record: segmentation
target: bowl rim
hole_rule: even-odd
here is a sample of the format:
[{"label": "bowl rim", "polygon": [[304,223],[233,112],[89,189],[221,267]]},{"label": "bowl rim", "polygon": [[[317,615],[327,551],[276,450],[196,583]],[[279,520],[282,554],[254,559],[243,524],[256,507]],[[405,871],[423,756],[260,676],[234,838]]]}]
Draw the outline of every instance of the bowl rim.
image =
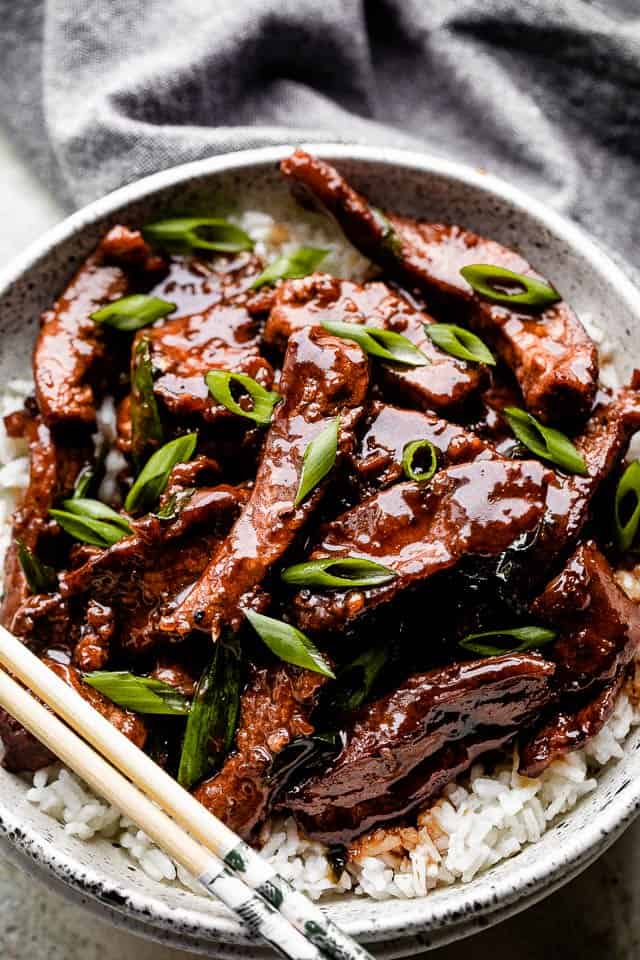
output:
[{"label": "bowl rim", "polygon": [[[550,864],[541,857],[495,882],[480,878],[466,887],[468,902],[457,909],[434,898],[428,911],[424,906],[431,896],[408,901],[387,901],[403,905],[397,918],[390,909],[379,915],[374,931],[359,922],[357,916],[339,920],[349,934],[365,940],[387,940],[428,930],[434,932],[449,929],[448,941],[456,936],[450,928],[461,928],[461,935],[505,918],[553,891],[582,870],[622,832],[640,809],[640,786],[629,782],[585,828],[563,837],[562,856]],[[395,148],[326,142],[302,144],[310,152],[332,161],[349,160],[375,165],[393,165],[438,176],[481,191],[525,212],[565,243],[613,286],[630,313],[640,319],[640,292],[604,249],[578,226],[541,201],[491,173],[432,154]],[[207,914],[186,905],[177,909],[162,902],[160,895],[141,893],[123,884],[114,884],[93,868],[88,869],[72,856],[61,853],[36,830],[24,827],[17,814],[6,807],[0,798],[0,833],[27,858],[65,883],[81,897],[88,896],[131,918],[131,922],[175,931],[177,911],[184,936],[177,939],[170,934],[168,939],[185,947],[185,939],[218,938],[237,945],[251,943],[233,916]],[[298,144],[291,143],[273,147],[255,148],[197,160],[161,171],[126,185],[84,206],[44,233],[0,271],[0,296],[58,245],[86,227],[121,208],[162,190],[197,178],[274,163],[290,153]]]}]

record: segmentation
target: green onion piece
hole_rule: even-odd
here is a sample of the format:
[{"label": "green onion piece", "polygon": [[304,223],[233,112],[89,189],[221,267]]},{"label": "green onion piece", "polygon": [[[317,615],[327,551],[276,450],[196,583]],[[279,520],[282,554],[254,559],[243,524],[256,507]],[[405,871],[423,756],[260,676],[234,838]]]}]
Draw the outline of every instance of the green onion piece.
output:
[{"label": "green onion piece", "polygon": [[68,511],[50,508],[49,513],[57,522],[62,529],[78,541],[103,548],[107,548],[120,540],[128,534],[121,526],[108,522],[97,520]]},{"label": "green onion piece", "polygon": [[395,332],[376,327],[340,321],[330,321],[324,320],[320,323],[329,332],[337,336],[354,341],[359,344],[365,353],[379,358],[388,362],[398,363],[410,366],[424,366],[430,363],[429,358],[404,336]]},{"label": "green onion piece", "polygon": [[18,549],[18,559],[31,592],[36,594],[53,592],[57,586],[57,577],[54,569],[40,561],[29,547],[27,547],[21,539],[15,538]]},{"label": "green onion piece", "polygon": [[453,324],[439,323],[423,324],[426,333],[435,344],[446,353],[463,360],[471,362],[482,363],[493,366],[496,362],[494,356],[481,339],[470,331],[462,327]]},{"label": "green onion piece", "polygon": [[[432,443],[426,439],[418,440],[420,439],[409,442],[404,446],[402,456],[402,465],[405,475],[408,479],[418,483],[424,483],[431,479],[435,473],[438,465],[436,449]],[[415,466],[416,456],[421,456],[427,451],[429,458],[429,463],[425,470]]]},{"label": "green onion piece", "polygon": [[285,662],[290,663],[331,678],[335,677],[329,663],[323,655],[303,633],[291,625],[248,609],[243,612],[267,647],[278,657]]},{"label": "green onion piece", "polygon": [[175,311],[177,305],[157,297],[141,294],[134,294],[120,299],[109,304],[90,315],[92,320],[112,327],[121,331],[134,331],[153,323]]},{"label": "green onion piece", "polygon": [[197,442],[197,433],[191,433],[179,437],[165,444],[150,457],[131,488],[125,501],[125,509],[129,512],[143,512],[150,509],[157,501],[165,488],[172,470],[176,464],[189,461],[194,453]]},{"label": "green onion piece", "polygon": [[516,407],[505,407],[502,412],[510,427],[519,441],[532,452],[538,456],[558,466],[567,472],[584,476],[588,475],[588,469],[584,459],[565,434],[553,428],[542,425],[538,420],[524,410]]},{"label": "green onion piece", "polygon": [[374,220],[381,231],[381,239],[383,247],[387,249],[394,257],[400,256],[402,251],[402,243],[391,223],[382,211],[378,208],[370,205],[370,211]]},{"label": "green onion piece", "polygon": [[294,279],[303,277],[312,274],[329,252],[327,249],[308,247],[302,247],[279,257],[266,267],[251,285],[251,289],[256,289],[266,284],[272,284],[281,279]]},{"label": "green onion piece", "polygon": [[208,250],[220,252],[237,252],[253,249],[254,244],[250,236],[243,230],[223,218],[195,217],[179,217],[166,219],[146,225],[142,231],[145,238],[153,244],[173,252],[184,253],[196,250]]},{"label": "green onion piece", "polygon": [[147,336],[143,336],[136,345],[133,353],[131,377],[131,397],[130,404],[132,456],[137,466],[150,446],[158,446],[163,441],[163,430],[158,407],[154,392],[150,342]]},{"label": "green onion piece", "polygon": [[614,514],[615,537],[618,548],[622,551],[628,551],[635,539],[640,521],[640,460],[636,460],[627,466],[618,483],[615,494]]},{"label": "green onion piece", "polygon": [[94,499],[78,497],[73,498],[63,501],[62,505],[65,510],[71,513],[88,518],[101,521],[103,520],[120,528],[127,534],[133,532],[127,519],[105,504],[100,501]]},{"label": "green onion piece", "polygon": [[87,464],[80,470],[76,478],[72,494],[72,498],[82,498],[86,496],[95,478],[95,473],[93,467]]},{"label": "green onion piece", "polygon": [[[252,420],[261,425],[270,424],[274,408],[281,398],[278,393],[267,390],[254,379],[245,374],[221,370],[212,370],[204,376],[206,384],[214,399],[230,411],[238,415]],[[238,384],[251,399],[252,407],[248,410],[243,408],[232,395],[231,384]]]},{"label": "green onion piece", "polygon": [[382,585],[396,578],[397,574],[389,568],[364,558],[350,557],[330,557],[324,559],[314,560],[296,564],[285,569],[281,574],[281,578],[286,584],[304,587],[314,586],[332,588],[370,587]]},{"label": "green onion piece", "polygon": [[174,520],[179,516],[188,504],[196,491],[196,488],[184,488],[183,490],[175,492],[169,497],[164,505],[156,512],[151,515],[162,520]]},{"label": "green onion piece", "polygon": [[[545,282],[495,265],[485,264],[474,264],[461,268],[460,273],[478,295],[497,303],[509,306],[518,306],[538,310],[542,310],[560,301],[562,297],[553,286]],[[520,289],[510,293],[508,289],[515,286]]]},{"label": "green onion piece", "polygon": [[189,789],[206,775],[212,768],[220,764],[233,745],[239,713],[242,664],[239,645],[235,637],[223,636],[216,643],[213,658],[202,674],[196,690],[187,722],[179,764],[178,781],[185,789]]},{"label": "green onion piece", "polygon": [[85,682],[121,707],[143,714],[172,715],[184,715],[189,713],[191,701],[169,684],[147,677],[137,676],[125,671],[96,671],[82,675]]},{"label": "green onion piece", "polygon": [[306,447],[303,457],[302,469],[298,488],[294,502],[296,508],[307,496],[328,474],[334,466],[337,454],[338,437],[340,421],[339,415],[331,421]]},{"label": "green onion piece", "polygon": [[388,650],[381,645],[368,649],[348,664],[341,668],[337,676],[337,684],[331,688],[331,708],[339,713],[345,713],[359,708],[369,697],[374,684],[388,660]]},{"label": "green onion piece", "polygon": [[[464,649],[485,656],[493,656],[508,653],[522,652],[539,647],[555,639],[557,633],[553,630],[534,626],[527,626],[519,628],[487,631],[468,635],[458,643]],[[510,647],[488,645],[475,642],[486,637],[509,637],[519,641],[518,645]]]}]

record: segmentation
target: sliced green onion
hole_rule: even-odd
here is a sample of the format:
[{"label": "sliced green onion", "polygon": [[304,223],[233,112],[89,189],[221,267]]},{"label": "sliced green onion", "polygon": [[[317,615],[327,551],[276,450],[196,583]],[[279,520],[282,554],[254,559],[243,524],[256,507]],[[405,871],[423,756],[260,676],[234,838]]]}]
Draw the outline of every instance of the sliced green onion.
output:
[{"label": "sliced green onion", "polygon": [[294,502],[294,506],[298,506],[317,485],[326,477],[333,467],[336,460],[340,419],[339,415],[331,421],[306,447],[303,457],[302,469],[297,492]]},{"label": "sliced green onion", "polygon": [[172,715],[184,715],[189,713],[191,701],[169,684],[155,679],[135,675],[125,671],[96,671],[83,675],[84,681],[119,706],[143,714]]},{"label": "sliced green onion", "polygon": [[72,498],[82,498],[86,496],[95,478],[95,473],[93,467],[87,464],[80,470],[76,478],[72,494]]},{"label": "sliced green onion", "polygon": [[402,251],[402,243],[391,223],[382,211],[378,208],[370,205],[370,211],[382,234],[381,238],[382,244],[393,256],[398,257]]},{"label": "sliced green onion", "polygon": [[279,257],[266,267],[251,285],[251,289],[256,289],[266,284],[272,284],[281,279],[294,279],[303,277],[312,274],[329,252],[327,249],[308,247],[302,247]]},{"label": "sliced green onion", "polygon": [[136,345],[133,353],[131,377],[131,393],[130,406],[132,455],[137,466],[150,446],[158,446],[163,441],[163,430],[158,407],[154,392],[150,342],[148,336],[143,336]]},{"label": "sliced green onion", "polygon": [[327,660],[306,635],[291,625],[247,609],[245,615],[264,643],[278,658],[284,661],[331,678],[335,676]]},{"label": "sliced green onion", "polygon": [[179,763],[178,782],[188,790],[212,769],[220,764],[233,745],[240,707],[240,692],[242,673],[242,664],[239,644],[236,638],[224,635],[216,643],[213,658],[202,674],[196,690],[187,722]]},{"label": "sliced green onion", "polygon": [[49,513],[57,522],[60,527],[72,537],[78,541],[103,548],[107,548],[125,537],[127,533],[121,526],[108,522],[97,520],[68,511],[50,508]]},{"label": "sliced green onion", "polygon": [[365,353],[379,358],[388,362],[398,363],[410,366],[424,366],[430,363],[429,358],[404,336],[395,332],[376,327],[340,321],[332,321],[322,320],[321,324],[329,332],[335,335],[358,343]]},{"label": "sliced green onion", "polygon": [[636,460],[627,466],[618,483],[615,494],[614,514],[615,537],[618,548],[622,551],[628,550],[634,542],[640,521],[640,460]]},{"label": "sliced green onion", "polygon": [[31,591],[36,594],[53,592],[57,586],[57,576],[53,568],[41,562],[30,548],[26,546],[21,539],[16,538],[18,559],[26,580]]},{"label": "sliced green onion", "polygon": [[[238,415],[252,420],[261,425],[268,425],[271,421],[274,407],[281,400],[281,396],[276,392],[269,391],[248,375],[224,370],[212,370],[204,376],[206,384],[214,399],[230,411]],[[238,384],[251,399],[252,403],[251,409],[247,410],[242,407],[233,396],[231,390],[231,384]]]},{"label": "sliced green onion", "polygon": [[63,501],[62,505],[65,510],[71,513],[88,518],[101,521],[105,521],[114,525],[120,528],[128,535],[132,532],[131,527],[127,519],[105,504],[100,501],[94,499],[79,497],[74,497]]},{"label": "sliced green onion", "polygon": [[179,517],[192,498],[196,491],[196,488],[184,488],[183,490],[177,491],[171,495],[160,509],[152,515],[161,520],[173,520]]},{"label": "sliced green onion", "polygon": [[253,249],[254,243],[247,233],[225,219],[204,217],[180,217],[166,219],[146,225],[142,231],[145,238],[153,244],[174,252],[188,252],[194,250],[210,250],[220,252],[237,252]]},{"label": "sliced green onion", "polygon": [[[474,264],[461,268],[460,273],[478,295],[497,303],[509,306],[517,306],[542,310],[560,301],[562,297],[553,286],[543,281],[495,265],[485,264]],[[520,288],[520,292],[509,293],[507,288],[515,286]]]},{"label": "sliced green onion", "polygon": [[[534,626],[527,626],[519,628],[487,631],[468,635],[458,643],[464,649],[485,656],[493,656],[508,653],[517,653],[537,648],[555,639],[557,633],[553,630]],[[476,642],[487,637],[509,637],[521,642],[513,647],[496,646]]]},{"label": "sliced green onion", "polygon": [[584,476],[588,475],[588,469],[584,459],[565,434],[553,428],[543,425],[532,415],[517,407],[505,407],[502,412],[510,427],[519,441],[528,449],[538,456],[558,466],[568,472]]},{"label": "sliced green onion", "polygon": [[494,356],[481,339],[470,331],[462,327],[453,324],[439,323],[423,324],[426,333],[435,344],[446,353],[463,360],[471,362],[482,363],[493,366],[496,362]]},{"label": "sliced green onion", "polygon": [[388,649],[381,645],[367,650],[339,670],[337,677],[337,684],[331,688],[331,700],[332,710],[343,713],[358,709],[369,697],[373,687],[388,659]]},{"label": "sliced green onion", "polygon": [[91,314],[91,319],[122,331],[135,331],[151,324],[175,311],[177,305],[157,297],[141,294],[134,294],[119,299]]},{"label": "sliced green onion", "polygon": [[[405,475],[408,479],[418,483],[424,483],[431,479],[437,470],[438,465],[436,449],[432,443],[426,439],[418,440],[420,439],[409,442],[404,446],[402,454],[402,465]],[[424,469],[417,468],[415,462],[418,456],[422,457],[426,451],[429,457],[429,465]]]},{"label": "sliced green onion", "polygon": [[150,509],[158,500],[165,488],[172,470],[176,464],[189,461],[194,453],[197,442],[197,433],[191,433],[179,437],[165,444],[150,457],[131,488],[125,501],[125,509],[129,512],[143,512]]},{"label": "sliced green onion", "polygon": [[313,560],[296,564],[285,569],[280,576],[286,584],[304,587],[313,586],[331,588],[373,587],[387,583],[396,578],[397,574],[389,568],[364,558],[352,557],[331,557],[323,559]]}]

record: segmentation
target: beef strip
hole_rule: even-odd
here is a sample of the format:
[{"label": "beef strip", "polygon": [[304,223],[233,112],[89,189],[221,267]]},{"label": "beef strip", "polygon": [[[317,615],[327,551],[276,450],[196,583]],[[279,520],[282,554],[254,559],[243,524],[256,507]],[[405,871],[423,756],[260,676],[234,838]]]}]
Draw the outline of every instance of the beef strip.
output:
[{"label": "beef strip", "polygon": [[404,447],[411,441],[425,439],[431,442],[437,451],[440,465],[448,465],[495,457],[495,453],[491,447],[471,431],[428,412],[408,410],[374,401],[368,416],[366,428],[354,457],[354,471],[361,491],[371,493],[377,488],[384,488],[403,478],[402,458]]},{"label": "beef strip", "polygon": [[149,337],[154,378],[154,391],[172,416],[201,416],[208,420],[239,418],[212,399],[203,377],[210,369],[223,369],[249,375],[268,390],[273,384],[273,371],[268,361],[259,354],[260,326],[243,306],[216,304],[203,313],[170,319],[160,326],[138,333],[135,343],[143,336]]},{"label": "beef strip", "polygon": [[153,257],[139,232],[118,225],[110,231],[80,268],[54,306],[43,314],[41,329],[34,349],[33,367],[38,405],[45,422],[50,426],[66,423],[91,425],[95,424],[96,408],[95,383],[106,356],[105,328],[90,319],[90,315],[102,306],[132,292],[132,276],[147,272],[153,274],[161,265],[161,261]]},{"label": "beef strip", "polygon": [[[547,513],[535,551],[541,563],[559,556],[561,560],[574,545],[588,518],[592,501],[602,483],[611,473],[627,451],[631,437],[640,427],[640,391],[634,382],[631,386],[619,390],[613,398],[603,398],[585,427],[584,432],[572,441],[586,462],[588,472],[587,476],[557,474],[556,482],[548,487]],[[548,575],[548,567],[537,568]],[[527,561],[531,568],[532,564],[530,556]]]},{"label": "beef strip", "polygon": [[286,178],[309,189],[337,220],[348,238],[362,252],[410,287],[416,287],[432,301],[454,311],[490,340],[517,377],[529,410],[544,421],[587,416],[597,389],[598,370],[597,349],[568,304],[560,302],[535,315],[492,303],[475,295],[460,273],[461,268],[470,264],[492,264],[532,277],[540,278],[524,258],[500,244],[453,225],[426,223],[389,213],[383,217],[330,166],[299,149],[280,164]]},{"label": "beef strip", "polygon": [[82,672],[89,672],[104,669],[109,661],[111,649],[111,641],[115,631],[116,625],[113,608],[92,599],[88,604],[79,642],[75,647],[73,655],[73,662]]},{"label": "beef strip", "polygon": [[61,594],[66,598],[91,590],[97,581],[123,577],[129,578],[136,568],[153,567],[159,554],[168,543],[180,540],[191,533],[204,531],[215,537],[222,537],[229,528],[248,496],[246,488],[221,484],[212,488],[200,488],[195,490],[174,519],[164,521],[151,513],[138,520],[130,520],[133,533],[104,550],[96,549],[91,551],[81,566],[65,571],[60,578]]},{"label": "beef strip", "polygon": [[616,583],[612,568],[592,540],[579,546],[561,573],[551,581],[531,607],[532,614],[558,631],[559,637],[554,646],[553,658],[557,665],[557,680],[562,689],[574,692],[581,691],[595,684],[611,680],[631,661],[640,646],[640,608],[628,598]]},{"label": "beef strip", "polygon": [[309,837],[328,843],[345,843],[375,826],[399,819],[438,794],[445,785],[468,768],[478,756],[505,745],[524,726],[530,723],[553,696],[551,681],[555,667],[535,654],[511,654],[452,666],[409,677],[397,690],[361,709],[347,727],[345,745],[331,768],[290,791],[280,803],[292,812]]},{"label": "beef strip", "polygon": [[[117,729],[140,748],[144,747],[147,736],[147,730],[145,722],[139,714],[119,707],[99,692],[84,682],[79,671],[73,667],[46,658],[42,661]],[[35,771],[54,762],[56,757],[17,721],[0,708],[0,737],[4,751],[1,762],[2,766],[13,772]]]},{"label": "beef strip", "polygon": [[615,677],[600,687],[599,691],[578,708],[569,704],[540,726],[534,734],[521,745],[519,772],[530,777],[538,776],[554,761],[580,748],[600,731],[613,711],[618,697],[626,678],[626,671],[622,668]]},{"label": "beef strip", "polygon": [[167,610],[193,586],[206,568],[213,553],[232,524],[247,496],[246,489],[223,485],[211,489],[203,488],[196,490],[173,521],[163,521],[151,515],[132,523],[135,532],[105,550],[95,550],[82,565],[63,574],[60,579],[60,589],[66,601],[88,591],[92,597],[88,610],[83,614],[81,638],[75,653],[76,660],[85,653],[83,638],[96,632],[91,620],[93,602],[113,607],[115,620],[113,644],[130,655],[137,656],[147,652],[166,637],[159,629],[159,621]]},{"label": "beef strip", "polygon": [[57,528],[49,515],[49,509],[54,506],[57,500],[71,493],[79,471],[91,455],[90,447],[63,447],[54,437],[40,417],[24,419],[24,427],[30,450],[30,473],[28,486],[13,517],[12,526],[12,539],[5,558],[4,577],[4,593],[0,618],[0,622],[12,632],[17,632],[14,622],[19,608],[31,593],[18,558],[17,539],[21,540],[34,554],[38,554],[39,548],[44,539],[53,536]]},{"label": "beef strip", "polygon": [[240,721],[236,739],[236,748],[227,758],[222,768],[217,774],[203,782],[195,791],[196,798],[210,811],[244,839],[248,841],[267,814],[271,787],[267,774],[274,756],[295,737],[311,735],[314,729],[309,720],[320,689],[327,680],[324,676],[283,663],[265,667],[253,667],[249,683],[242,696]]},{"label": "beef strip", "polygon": [[520,770],[530,777],[539,774],[554,760],[580,747],[599,732],[613,710],[617,696],[625,679],[628,665],[637,653],[640,642],[640,610],[616,584],[611,567],[592,541],[579,546],[560,574],[551,581],[531,607],[533,615],[558,630],[559,637],[554,646],[553,658],[556,663],[556,685],[563,692],[560,707],[544,720],[521,748]]},{"label": "beef strip", "polygon": [[304,455],[308,445],[337,416],[341,416],[338,445],[340,456],[350,455],[354,444],[354,429],[361,415],[368,385],[368,363],[361,349],[353,342],[333,337],[319,327],[299,330],[290,337],[279,387],[283,400],[275,409],[251,496],[240,517],[194,588],[162,623],[162,628],[171,633],[187,633],[194,629],[211,630],[215,639],[225,624],[236,630],[243,618],[242,606],[251,602],[252,595],[273,564],[279,560],[322,499],[329,480],[320,483],[298,507],[294,506]]},{"label": "beef strip", "polygon": [[441,351],[424,332],[424,325],[434,322],[430,315],[419,311],[404,298],[380,281],[363,286],[324,274],[314,274],[301,279],[286,281],[277,287],[273,306],[265,328],[264,341],[283,349],[291,332],[324,320],[349,322],[379,326],[405,336],[428,357],[430,364],[420,367],[409,367],[398,364],[377,364],[376,369],[385,391],[417,408],[442,410],[461,406],[475,394],[486,379],[486,369],[477,364],[470,364]]},{"label": "beef strip", "polygon": [[321,541],[311,554],[311,558],[358,556],[386,565],[398,574],[394,580],[380,587],[326,592],[303,589],[294,597],[293,616],[300,629],[314,631],[338,629],[361,614],[391,599],[407,587],[423,582],[438,572],[455,567],[463,558],[476,555],[490,557],[499,555],[523,537],[537,529],[543,518],[548,484],[553,481],[554,474],[536,461],[477,460],[440,471],[429,484],[401,483],[373,495],[325,526]]},{"label": "beef strip", "polygon": [[171,318],[177,318],[204,313],[217,302],[244,302],[254,297],[249,288],[263,269],[263,261],[252,252],[245,251],[237,254],[215,256],[214,260],[206,260],[192,256],[172,256],[169,260],[167,273],[149,293],[176,304],[176,310]]},{"label": "beef strip", "polygon": [[181,657],[177,651],[164,651],[159,655],[154,669],[150,675],[152,678],[168,684],[173,687],[180,693],[187,697],[193,697],[199,679],[199,675],[185,653],[181,651]]},{"label": "beef strip", "polygon": [[[640,426],[640,393],[635,383],[620,390],[613,397],[603,396],[581,435],[573,438],[574,445],[584,458],[588,472],[587,476],[571,475],[557,472],[548,486],[544,519],[536,535],[531,537],[507,557],[501,557],[492,575],[499,570],[500,580],[507,589],[502,592],[513,610],[524,613],[550,577],[558,572],[575,546],[590,516],[592,503],[603,483],[612,472],[625,454],[631,437]],[[487,565],[484,573],[492,573]],[[491,580],[487,579],[487,585],[491,587]]]}]

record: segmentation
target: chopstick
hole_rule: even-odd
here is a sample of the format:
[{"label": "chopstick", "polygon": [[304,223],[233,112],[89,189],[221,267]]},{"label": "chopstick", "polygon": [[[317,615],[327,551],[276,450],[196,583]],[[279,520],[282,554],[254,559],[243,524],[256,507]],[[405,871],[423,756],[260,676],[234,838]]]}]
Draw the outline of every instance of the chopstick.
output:
[{"label": "chopstick", "polygon": [[[146,834],[242,919],[252,936],[260,935],[279,951],[292,958],[315,960],[321,957],[344,960],[371,960],[371,955],[325,916],[322,910],[277,873],[273,867],[158,766],[4,628],[0,627],[0,663],[29,689],[24,689],[0,670],[0,703],[95,790],[138,824]],[[50,707],[52,714],[29,694],[29,690]],[[81,740],[58,717],[79,733]]]},{"label": "chopstick", "polygon": [[205,888],[240,916],[252,935],[258,934],[289,958],[318,958],[323,955],[279,913],[274,910],[225,867],[224,863],[195,841],[138,789],[113,768],[89,746],[22,688],[5,671],[0,671],[0,703],[41,741],[54,750],[61,760],[73,769],[98,793],[114,804],[145,830],[148,836],[184,867],[199,878]]}]

